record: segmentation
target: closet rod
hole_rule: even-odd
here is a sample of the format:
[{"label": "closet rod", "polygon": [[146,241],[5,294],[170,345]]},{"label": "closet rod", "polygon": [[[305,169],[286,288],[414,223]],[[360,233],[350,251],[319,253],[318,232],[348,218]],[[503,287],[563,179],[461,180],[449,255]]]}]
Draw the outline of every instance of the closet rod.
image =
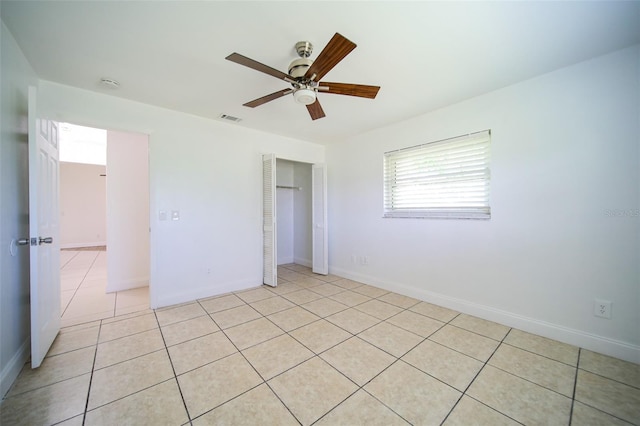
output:
[{"label": "closet rod", "polygon": [[288,189],[301,190],[303,189],[300,187],[290,186],[276,185],[276,188]]}]

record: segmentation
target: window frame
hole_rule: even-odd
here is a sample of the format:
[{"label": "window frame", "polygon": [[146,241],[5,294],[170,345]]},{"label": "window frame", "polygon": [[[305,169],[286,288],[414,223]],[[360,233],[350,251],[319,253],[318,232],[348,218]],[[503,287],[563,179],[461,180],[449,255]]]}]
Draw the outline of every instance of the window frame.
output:
[{"label": "window frame", "polygon": [[[491,166],[491,129],[450,138],[429,142],[384,153],[383,184],[383,218],[475,219],[487,220],[491,218],[490,196]],[[456,187],[464,189],[456,191]]]}]

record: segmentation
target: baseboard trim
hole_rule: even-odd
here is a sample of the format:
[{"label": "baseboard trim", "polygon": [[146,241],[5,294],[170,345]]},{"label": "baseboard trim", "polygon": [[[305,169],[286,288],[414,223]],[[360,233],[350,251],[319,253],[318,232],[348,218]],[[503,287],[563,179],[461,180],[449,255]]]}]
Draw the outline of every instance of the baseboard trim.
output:
[{"label": "baseboard trim", "polygon": [[231,282],[220,285],[216,285],[213,289],[212,286],[201,287],[188,292],[169,295],[161,297],[156,300],[157,306],[152,306],[154,309],[193,301],[200,299],[217,296],[227,293],[249,289],[258,287],[262,285],[262,280],[242,280],[244,281]]},{"label": "baseboard trim", "polygon": [[11,387],[13,383],[18,376],[24,365],[28,360],[30,353],[30,338],[27,338],[2,370],[0,374],[0,399],[4,397]]},{"label": "baseboard trim", "polygon": [[60,248],[63,249],[84,248],[89,247],[93,247],[106,246],[106,241],[99,241],[99,242],[77,243],[68,243],[60,244]]},{"label": "baseboard trim", "polygon": [[145,287],[149,286],[149,277],[143,277],[139,278],[127,280],[115,283],[107,282],[106,292],[109,293],[113,293],[113,292],[129,290],[137,288]]},{"label": "baseboard trim", "polygon": [[640,346],[575,329],[525,316],[462,299],[411,287],[401,283],[384,281],[377,278],[343,269],[332,267],[330,273],[371,285],[451,309],[528,332],[631,362],[640,363]]},{"label": "baseboard trim", "polygon": [[312,261],[308,259],[298,258],[294,258],[294,263],[297,264],[308,267],[312,267]]},{"label": "baseboard trim", "polygon": [[278,266],[288,264],[294,263],[294,258],[292,257],[288,257],[286,258],[278,259],[277,264]]}]

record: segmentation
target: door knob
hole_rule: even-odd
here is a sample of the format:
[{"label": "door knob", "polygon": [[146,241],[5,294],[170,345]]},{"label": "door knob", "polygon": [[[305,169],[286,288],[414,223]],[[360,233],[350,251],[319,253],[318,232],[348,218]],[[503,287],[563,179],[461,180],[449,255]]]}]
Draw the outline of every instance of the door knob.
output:
[{"label": "door knob", "polygon": [[29,245],[30,241],[29,238],[25,238],[21,239],[18,239],[17,241],[17,245],[21,245],[19,246],[25,245]]},{"label": "door knob", "polygon": [[52,244],[53,240],[53,238],[52,237],[48,237],[42,238],[44,237],[39,237],[39,245],[43,244]]}]

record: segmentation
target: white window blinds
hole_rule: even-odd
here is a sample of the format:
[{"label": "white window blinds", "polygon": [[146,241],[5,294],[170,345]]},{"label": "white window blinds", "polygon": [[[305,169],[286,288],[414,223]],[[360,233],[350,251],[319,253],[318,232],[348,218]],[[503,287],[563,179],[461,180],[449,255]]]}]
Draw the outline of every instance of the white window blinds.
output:
[{"label": "white window blinds", "polygon": [[489,195],[490,183],[490,130],[389,152],[384,154],[384,217],[490,219]]}]

